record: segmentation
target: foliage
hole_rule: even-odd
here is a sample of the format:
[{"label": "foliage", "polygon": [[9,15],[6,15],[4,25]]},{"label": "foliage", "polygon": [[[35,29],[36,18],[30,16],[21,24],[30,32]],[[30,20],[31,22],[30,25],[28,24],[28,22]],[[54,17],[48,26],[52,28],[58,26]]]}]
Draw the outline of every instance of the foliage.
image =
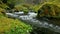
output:
[{"label": "foliage", "polygon": [[14,3],[15,5],[19,4],[24,3],[24,0],[8,0],[8,3]]},{"label": "foliage", "polygon": [[32,28],[30,25],[28,25],[23,22],[18,20],[19,19],[14,19],[3,17],[5,16],[0,15],[0,34],[26,34],[30,32],[31,32]]},{"label": "foliage", "polygon": [[1,15],[3,11],[5,14],[5,9],[0,8],[0,13]]},{"label": "foliage", "polygon": [[25,4],[19,4],[21,5],[16,5],[14,9],[17,9],[19,12],[21,10],[25,12],[25,14],[27,14],[29,10],[29,9],[33,9],[30,7],[33,5]]},{"label": "foliage", "polygon": [[[42,10],[43,13],[39,15],[41,15],[41,17],[44,13],[44,16],[52,17],[56,17],[56,18],[60,17],[60,8],[59,4],[52,2],[47,2],[42,5],[41,6],[39,10],[43,9]],[[48,8],[49,6],[50,8],[51,9]],[[45,10],[46,10],[46,11],[45,12]],[[41,11],[40,10],[40,12],[41,12]]]},{"label": "foliage", "polygon": [[8,7],[6,4],[0,4],[0,8],[3,8],[4,9]]},{"label": "foliage", "polygon": [[33,10],[37,12],[40,6],[41,5],[36,5],[32,7]]}]

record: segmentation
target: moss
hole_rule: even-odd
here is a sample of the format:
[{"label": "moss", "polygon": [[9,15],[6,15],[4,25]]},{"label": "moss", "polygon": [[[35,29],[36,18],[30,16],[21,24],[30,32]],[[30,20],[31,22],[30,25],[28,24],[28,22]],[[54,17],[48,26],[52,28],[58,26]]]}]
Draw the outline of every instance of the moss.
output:
[{"label": "moss", "polygon": [[[43,4],[38,11],[40,11],[41,13],[40,15],[42,14],[44,14],[44,16],[47,16],[47,17],[53,17],[54,16],[60,17],[60,7],[52,2],[49,3],[49,2],[47,2]],[[41,9],[43,9],[41,10]],[[42,10],[43,10],[43,11]]]},{"label": "moss", "polygon": [[0,8],[3,8],[4,9],[8,7],[7,5],[2,3],[1,5],[0,3]]},{"label": "moss", "polygon": [[7,12],[4,10],[6,9],[0,8],[0,9],[0,14]]}]

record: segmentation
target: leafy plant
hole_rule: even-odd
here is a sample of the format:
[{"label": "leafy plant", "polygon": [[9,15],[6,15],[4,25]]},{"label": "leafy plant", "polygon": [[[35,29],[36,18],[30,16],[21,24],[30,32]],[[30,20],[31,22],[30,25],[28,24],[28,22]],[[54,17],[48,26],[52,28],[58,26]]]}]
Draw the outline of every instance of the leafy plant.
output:
[{"label": "leafy plant", "polygon": [[0,15],[0,34],[26,34],[30,32],[31,32],[32,28],[30,25],[26,24],[23,22],[17,19],[14,20],[14,19],[4,17],[3,15]]}]

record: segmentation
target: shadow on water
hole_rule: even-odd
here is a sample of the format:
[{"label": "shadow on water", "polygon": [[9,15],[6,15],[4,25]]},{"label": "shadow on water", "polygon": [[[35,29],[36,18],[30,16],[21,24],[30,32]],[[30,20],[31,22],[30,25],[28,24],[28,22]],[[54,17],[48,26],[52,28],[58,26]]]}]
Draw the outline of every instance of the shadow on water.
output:
[{"label": "shadow on water", "polygon": [[48,23],[60,26],[60,18],[55,18],[51,17],[47,18],[49,17],[39,17],[41,18],[36,18],[39,20],[43,22],[44,21],[48,22]]},{"label": "shadow on water", "polygon": [[43,28],[38,27],[36,28],[34,27],[33,31],[29,33],[32,34],[60,34],[60,33],[55,32],[50,30],[51,29]]},{"label": "shadow on water", "polygon": [[[52,18],[53,17],[49,18],[45,17],[40,17],[38,20],[42,22],[46,21],[47,22],[50,24],[52,24],[56,26],[56,25],[60,26],[60,19]],[[35,31],[35,33],[31,32],[34,34],[37,32],[39,32],[36,34],[60,34],[60,33],[55,32],[50,30],[51,29],[45,28],[37,28],[32,31]]]},{"label": "shadow on water", "polygon": [[50,22],[53,24],[60,26],[60,18],[56,19],[57,18],[49,18]]}]

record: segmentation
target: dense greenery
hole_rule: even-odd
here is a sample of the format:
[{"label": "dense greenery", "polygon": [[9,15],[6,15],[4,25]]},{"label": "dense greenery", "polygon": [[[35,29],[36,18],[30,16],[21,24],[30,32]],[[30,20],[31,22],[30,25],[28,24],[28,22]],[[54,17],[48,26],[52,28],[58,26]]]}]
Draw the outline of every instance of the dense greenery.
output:
[{"label": "dense greenery", "polygon": [[[6,12],[7,8],[10,10],[15,10],[15,9],[19,11],[24,11],[26,15],[28,13],[29,10],[33,10],[35,11],[38,12],[38,10],[41,10],[42,9],[42,7],[44,8],[43,5],[45,6],[47,3],[49,6],[51,6],[51,8],[52,10],[51,10],[53,13],[51,13],[51,15],[56,15],[54,10],[55,10],[55,8],[58,9],[56,11],[58,11],[58,14],[60,10],[60,0],[44,0],[44,1],[42,1],[42,3],[39,2],[39,0],[33,0],[33,2],[31,1],[32,4],[26,3],[25,0],[0,0],[0,34],[28,34],[29,32],[31,32],[31,31],[33,32],[35,32],[35,30],[37,31],[36,29],[32,31],[32,26],[28,25],[28,24],[26,24],[23,22],[17,19],[11,19],[11,18],[8,18],[6,17],[5,12]],[[38,32],[40,32],[39,34],[40,34],[43,29],[42,30],[39,28]],[[45,15],[43,12],[42,16]],[[48,7],[45,7],[45,9]],[[52,6],[51,4],[53,4]],[[36,2],[36,1],[38,1]],[[55,6],[55,5],[57,5]],[[54,7],[52,8],[52,7]],[[60,24],[58,23],[60,25]],[[28,1],[27,1],[28,2]],[[30,2],[30,1],[29,2]],[[57,6],[57,7],[56,6]],[[60,14],[59,14],[60,15]],[[40,15],[39,15],[40,16]],[[58,16],[58,15],[57,15]],[[39,17],[40,18],[40,17]],[[34,28],[33,28],[34,29]],[[40,31],[39,31],[40,30]],[[43,32],[42,33],[43,33]]]},{"label": "dense greenery", "polygon": [[3,8],[5,7],[1,8],[4,4],[0,7],[0,34],[30,34],[28,33],[32,31],[32,26],[29,25],[24,23],[25,22],[19,21],[21,20],[15,19],[7,18],[5,14],[6,10]]},{"label": "dense greenery", "polygon": [[17,19],[13,19],[4,17],[1,13],[0,16],[0,34],[29,34],[27,33],[31,32],[32,28],[30,25],[28,25],[21,21]]}]

